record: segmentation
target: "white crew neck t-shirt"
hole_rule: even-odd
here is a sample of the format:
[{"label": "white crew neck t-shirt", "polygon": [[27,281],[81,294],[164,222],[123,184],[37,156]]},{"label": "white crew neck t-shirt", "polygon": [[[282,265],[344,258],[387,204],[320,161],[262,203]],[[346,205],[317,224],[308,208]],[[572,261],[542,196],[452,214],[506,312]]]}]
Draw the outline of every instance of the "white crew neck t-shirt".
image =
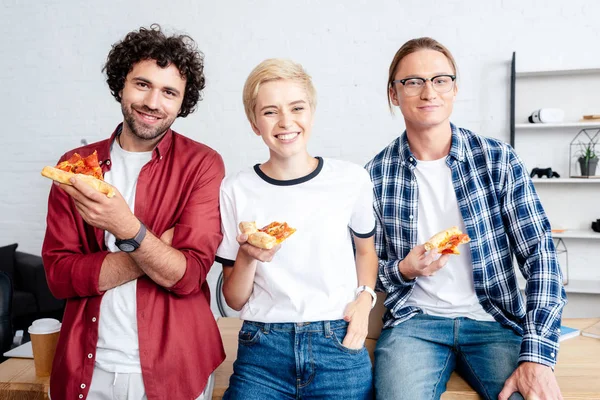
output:
[{"label": "white crew neck t-shirt", "polygon": [[[479,302],[474,289],[472,259],[468,244],[459,246],[460,255],[451,255],[447,264],[432,276],[426,277],[418,277],[411,295],[407,300],[406,305],[418,307],[426,314],[448,318],[465,317],[477,320],[488,321],[494,321],[493,317],[485,311]],[[451,170],[446,164],[446,156],[442,159],[431,161],[417,161],[415,172],[418,188],[418,222],[417,237],[418,243],[423,243],[436,233],[452,226],[457,226],[465,233],[465,228],[452,182]]]},{"label": "white crew neck t-shirt", "polygon": [[[99,320],[97,350],[95,364],[103,370],[115,373],[141,373],[137,325],[137,303],[136,299],[137,287],[137,278],[124,284],[106,291],[101,301]],[[115,139],[111,147],[110,156],[112,167],[104,176],[105,181],[116,187],[123,196],[133,213],[134,212],[136,188],[139,174],[143,166],[151,160],[152,152],[129,152],[122,149]],[[105,231],[105,243],[110,252],[120,251],[115,244],[115,236]]]},{"label": "white crew neck t-shirt", "polygon": [[240,319],[261,322],[305,322],[342,319],[347,304],[355,299],[354,291],[357,287],[357,275],[350,229],[363,238],[374,235],[375,223],[373,208],[373,187],[368,174],[362,167],[345,161],[319,158],[319,164],[316,170],[303,178],[287,181],[279,181],[268,177],[256,166],[227,177],[222,183],[220,200],[223,240],[217,252],[218,259],[234,263],[239,247],[235,237],[239,234],[238,224],[242,221],[255,221],[260,228],[274,221],[285,222],[298,230],[285,241],[271,262],[258,262],[251,296],[241,310]]}]

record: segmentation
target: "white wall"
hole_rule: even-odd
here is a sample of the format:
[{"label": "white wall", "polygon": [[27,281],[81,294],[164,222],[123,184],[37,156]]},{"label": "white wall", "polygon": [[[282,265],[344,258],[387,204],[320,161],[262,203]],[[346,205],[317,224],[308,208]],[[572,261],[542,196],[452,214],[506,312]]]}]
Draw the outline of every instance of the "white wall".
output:
[{"label": "white wall", "polygon": [[[0,245],[17,242],[21,250],[40,254],[45,227],[46,199],[50,182],[38,176],[43,165],[53,164],[63,152],[79,145],[81,138],[92,142],[106,137],[121,119],[120,108],[110,95],[100,71],[111,45],[130,30],[157,22],[169,31],[182,31],[192,35],[206,55],[207,89],[196,113],[175,123],[175,129],[220,151],[230,172],[266,159],[267,154],[261,140],[253,135],[243,113],[241,90],[246,76],[256,64],[268,57],[289,57],[303,64],[312,75],[320,97],[311,149],[312,153],[364,163],[403,130],[401,118],[389,116],[385,89],[389,64],[400,44],[411,38],[427,35],[439,40],[453,51],[459,66],[459,91],[453,122],[482,134],[509,140],[509,60],[515,50],[524,69],[600,66],[598,17],[600,2],[576,0],[566,2],[554,0],[524,2],[516,0],[460,1],[295,1],[163,1],[123,2],[112,0],[97,2],[42,0],[34,2],[3,0],[0,6],[0,110],[3,117],[0,171],[4,191],[0,197]],[[600,112],[596,94],[582,93],[596,103],[595,113]]]}]

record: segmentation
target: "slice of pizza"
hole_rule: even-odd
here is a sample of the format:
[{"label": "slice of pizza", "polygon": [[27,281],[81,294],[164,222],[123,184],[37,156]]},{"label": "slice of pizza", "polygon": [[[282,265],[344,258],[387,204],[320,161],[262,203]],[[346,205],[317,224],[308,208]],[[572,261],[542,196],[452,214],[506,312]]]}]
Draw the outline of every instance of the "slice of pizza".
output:
[{"label": "slice of pizza", "polygon": [[55,167],[46,166],[42,170],[42,175],[60,183],[71,185],[69,179],[74,176],[78,179],[84,182],[100,192],[106,194],[109,198],[115,195],[114,188],[103,180],[103,173],[98,161],[97,151],[84,158],[77,153],[74,153],[68,160],[61,162]]},{"label": "slice of pizza", "polygon": [[270,250],[276,245],[281,243],[294,233],[296,229],[291,227],[285,222],[282,223],[278,222],[274,222],[262,228],[258,229],[255,222],[241,222],[239,225],[240,231],[244,234],[248,235],[248,243],[260,248]]},{"label": "slice of pizza", "polygon": [[426,250],[429,251],[433,249],[437,249],[437,252],[441,254],[460,254],[457,248],[460,245],[470,242],[470,238],[467,234],[463,234],[458,227],[454,226],[438,233],[431,237],[424,245]]}]

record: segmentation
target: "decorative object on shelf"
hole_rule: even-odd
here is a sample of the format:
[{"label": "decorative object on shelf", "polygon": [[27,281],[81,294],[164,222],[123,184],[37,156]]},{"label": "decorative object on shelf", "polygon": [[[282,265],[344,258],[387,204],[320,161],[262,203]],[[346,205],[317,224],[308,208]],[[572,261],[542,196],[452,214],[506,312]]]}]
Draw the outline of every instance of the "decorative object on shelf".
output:
[{"label": "decorative object on shelf", "polygon": [[557,260],[560,266],[561,271],[563,280],[563,285],[569,285],[569,275],[568,250],[563,238],[557,237],[553,238],[554,241],[556,254],[557,256]]},{"label": "decorative object on shelf", "polygon": [[543,108],[534,111],[528,118],[529,123],[558,123],[563,122],[564,118],[564,112],[562,109],[554,108]]},{"label": "decorative object on shelf", "polygon": [[591,227],[593,231],[600,233],[600,219],[596,219],[598,220],[592,222]]},{"label": "decorative object on shelf", "polygon": [[582,121],[591,122],[596,121],[600,121],[600,114],[595,114],[591,115],[583,115],[582,120]]},{"label": "decorative object on shelf", "polygon": [[553,171],[551,167],[546,168],[542,168],[536,167],[532,169],[530,176],[532,178],[537,175],[538,178],[541,178],[545,176],[548,178],[556,177],[554,178],[560,178],[560,176],[557,172]]},{"label": "decorative object on shelf", "polygon": [[[600,149],[595,149],[600,139],[600,128],[595,129],[583,129],[578,132],[571,142],[570,147],[570,154],[569,173],[570,177],[579,178],[577,177],[587,178],[596,177],[596,169],[598,162],[598,152]],[[574,175],[573,171],[577,171],[579,169],[582,175]]]}]

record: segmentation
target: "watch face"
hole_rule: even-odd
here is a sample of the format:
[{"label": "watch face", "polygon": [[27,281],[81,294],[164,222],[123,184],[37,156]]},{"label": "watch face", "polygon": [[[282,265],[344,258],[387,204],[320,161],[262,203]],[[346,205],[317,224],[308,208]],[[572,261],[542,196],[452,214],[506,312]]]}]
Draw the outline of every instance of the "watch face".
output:
[{"label": "watch face", "polygon": [[125,252],[131,252],[135,250],[136,249],[132,244],[128,243],[122,243],[118,245],[119,249]]}]

